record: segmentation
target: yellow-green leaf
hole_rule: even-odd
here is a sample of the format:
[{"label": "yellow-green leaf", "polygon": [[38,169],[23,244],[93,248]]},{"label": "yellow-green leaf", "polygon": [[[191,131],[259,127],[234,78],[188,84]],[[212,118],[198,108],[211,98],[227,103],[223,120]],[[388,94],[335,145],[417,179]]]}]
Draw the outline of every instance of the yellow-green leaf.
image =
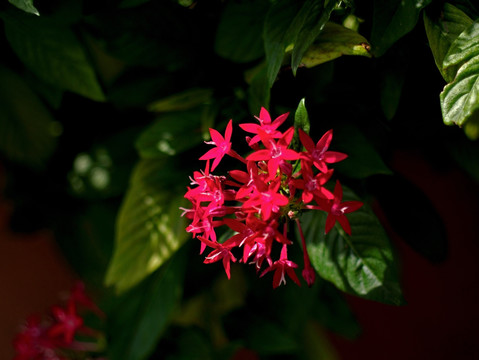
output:
[{"label": "yellow-green leaf", "polygon": [[356,32],[341,25],[330,22],[328,22],[313,45],[311,45],[302,58],[302,64],[307,67],[313,67],[344,55],[353,55],[371,57],[370,50],[370,46],[366,38]]}]

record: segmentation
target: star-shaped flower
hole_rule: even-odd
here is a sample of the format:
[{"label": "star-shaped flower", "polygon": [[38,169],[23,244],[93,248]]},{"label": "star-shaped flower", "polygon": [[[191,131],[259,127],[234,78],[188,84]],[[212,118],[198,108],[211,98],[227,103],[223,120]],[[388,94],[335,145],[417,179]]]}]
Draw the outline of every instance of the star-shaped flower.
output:
[{"label": "star-shaped flower", "polygon": [[224,137],[216,130],[211,128],[209,129],[212,141],[204,142],[207,144],[216,145],[216,147],[210,150],[198,159],[203,160],[214,159],[211,169],[211,171],[215,171],[214,170],[220,162],[223,157],[231,151],[232,122],[230,119],[226,128]]}]

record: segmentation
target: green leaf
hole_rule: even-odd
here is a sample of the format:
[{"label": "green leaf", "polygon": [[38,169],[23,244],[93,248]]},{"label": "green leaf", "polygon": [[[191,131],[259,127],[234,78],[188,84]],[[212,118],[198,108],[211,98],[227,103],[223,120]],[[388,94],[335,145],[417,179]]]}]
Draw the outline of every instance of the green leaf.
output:
[{"label": "green leaf", "polygon": [[301,62],[303,65],[309,68],[337,58],[343,55],[355,55],[371,57],[370,50],[370,46],[367,40],[361,35],[356,32],[338,24],[328,22],[324,27],[314,44],[309,47],[302,57]]},{"label": "green leaf", "polygon": [[138,152],[142,158],[153,158],[176,155],[197,145],[203,141],[202,130],[202,111],[194,110],[187,111],[170,113],[161,116],[151,125],[146,128],[140,135],[135,144]]},{"label": "green leaf", "polygon": [[291,148],[297,151],[301,151],[302,145],[300,141],[299,136],[298,129],[302,129],[304,131],[309,135],[310,127],[310,123],[308,113],[305,106],[305,100],[306,99],[302,98],[299,103],[295,113],[294,122],[295,133],[292,141]]},{"label": "green leaf", "polygon": [[443,68],[447,69],[449,67],[454,65],[459,66],[479,56],[479,20],[477,20],[466,28],[454,41],[445,56],[443,63]]},{"label": "green leaf", "polygon": [[0,133],[0,151],[7,156],[10,160],[35,167],[43,166],[56,147],[57,140],[57,136],[61,130],[58,123],[54,122],[52,116],[48,110],[36,95],[18,75],[3,66],[0,66],[0,128],[2,129]]},{"label": "green leaf", "polygon": [[40,14],[33,4],[33,0],[9,0],[10,3],[15,6],[19,9],[31,14],[33,14],[39,16]]},{"label": "green leaf", "polygon": [[262,37],[263,23],[260,19],[264,19],[269,3],[266,1],[253,1],[251,2],[228,2],[225,7],[221,16],[216,33],[215,45],[215,50],[217,54],[226,59],[239,63],[243,63],[253,61],[258,59],[264,55],[264,50]]},{"label": "green leaf", "polygon": [[171,320],[173,314],[177,307],[182,294],[184,277],[187,258],[185,249],[180,249],[163,268],[158,270],[137,287],[123,295],[110,317],[111,321],[109,325],[109,331],[111,338],[109,349],[109,358],[113,360],[142,360],[147,359],[154,349],[159,339]]},{"label": "green leaf", "polygon": [[421,10],[429,4],[432,0],[393,0],[389,1],[375,0],[373,14],[373,24],[371,36],[371,42],[373,46],[373,55],[380,56],[384,54],[390,46],[392,46],[395,42],[408,33],[414,28],[418,20]]},{"label": "green leaf", "polygon": [[263,34],[266,59],[267,68],[266,72],[268,88],[271,88],[274,82],[283,62],[286,48],[295,38],[301,27],[300,21],[306,18],[306,14],[301,13],[300,16],[296,16],[299,10],[298,3],[291,0],[274,2],[268,12],[265,19]]},{"label": "green leaf", "polygon": [[105,99],[102,89],[97,79],[95,72],[90,63],[83,47],[76,36],[68,26],[55,26],[40,18],[28,18],[9,13],[8,16],[4,16],[5,22],[5,34],[12,48],[27,68],[42,80],[63,90],[67,90],[97,101],[104,101]]},{"label": "green leaf", "polygon": [[188,176],[175,168],[175,161],[171,157],[155,160],[140,160],[132,174],[130,186],[121,206],[117,221],[114,253],[106,275],[105,284],[109,286],[113,285],[119,293],[129,289],[164,264],[179,248],[186,240],[188,236],[185,230],[186,224],[179,208],[184,201],[182,192],[184,180]]},{"label": "green leaf", "polygon": [[457,66],[449,66],[447,69],[443,68],[443,62],[446,55],[455,39],[468,27],[474,23],[472,19],[459,9],[449,3],[445,3],[441,13],[441,16],[437,18],[432,17],[426,12],[424,12],[424,24],[429,43],[436,65],[444,79],[448,82],[452,82],[457,71]]},{"label": "green leaf", "polygon": [[[301,218],[302,227],[305,235],[312,264],[321,277],[331,282],[342,291],[364,298],[390,304],[399,305],[404,303],[401,293],[395,261],[389,240],[383,228],[370,208],[366,204],[358,210],[347,215],[352,231],[352,236],[348,236],[338,224],[325,236],[324,231],[327,214],[321,211],[314,211],[303,214]],[[343,186],[344,196],[344,201],[359,200],[349,189]]]},{"label": "green leaf", "polygon": [[440,96],[442,113],[445,124],[450,125],[455,124],[461,126],[479,109],[479,104],[478,100],[479,92],[479,21],[475,21],[472,25],[462,32],[452,44],[444,59],[443,66],[446,69],[451,66],[460,66],[455,77],[453,82],[446,85]]},{"label": "green leaf", "polygon": [[335,129],[332,145],[333,150],[341,151],[347,154],[348,158],[334,165],[335,169],[345,175],[352,178],[361,179],[377,174],[391,174],[391,170],[387,167],[382,159],[371,143],[362,133],[357,126],[351,124],[347,124]]},{"label": "green leaf", "polygon": [[[330,17],[331,13],[337,5],[338,1],[329,0],[326,4],[321,4],[317,1],[313,0],[311,8],[307,10],[307,19],[298,34],[297,39],[294,39],[294,46],[292,54],[291,63],[292,69],[294,74],[301,63],[306,52],[310,47],[322,31]],[[303,8],[307,6],[308,1],[307,0]]]}]

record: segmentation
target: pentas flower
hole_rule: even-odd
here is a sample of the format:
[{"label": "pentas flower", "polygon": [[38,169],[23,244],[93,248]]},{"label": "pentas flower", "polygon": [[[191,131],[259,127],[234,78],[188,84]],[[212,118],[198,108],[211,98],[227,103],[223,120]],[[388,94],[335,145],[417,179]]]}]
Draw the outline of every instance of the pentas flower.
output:
[{"label": "pentas flower", "polygon": [[[83,319],[78,313],[78,305],[82,306],[94,312],[100,316],[105,316],[98,306],[85,294],[83,282],[76,283],[67,300],[66,306],[56,305],[51,307],[51,317],[43,321],[40,316],[35,315],[28,318],[21,331],[18,333],[13,342],[16,353],[14,360],[65,360],[72,356],[76,359],[93,359],[93,353],[98,353],[100,349],[95,341],[102,336],[99,332],[85,326]],[[80,341],[76,340],[77,335],[87,336],[92,337],[95,342]]]},{"label": "pentas flower", "polygon": [[[316,144],[306,132],[299,128],[299,137],[305,151],[297,151],[290,148],[295,130],[293,126],[280,131],[288,116],[287,112],[273,121],[268,111],[262,108],[257,119],[260,124],[240,124],[241,128],[254,136],[244,136],[252,152],[244,158],[232,149],[232,120],[228,122],[224,137],[214,129],[210,129],[211,141],[206,143],[216,146],[199,159],[207,161],[204,171],[195,171],[185,195],[193,207],[183,210],[183,216],[191,221],[186,230],[200,241],[200,254],[208,247],[213,250],[205,257],[204,263],[222,262],[227,278],[231,276],[231,262],[252,263],[261,277],[273,271],[273,289],[285,283],[287,278],[300,285],[295,269],[300,266],[288,258],[288,247],[294,243],[289,239],[288,224],[293,221],[299,229],[303,254],[303,264],[302,277],[310,287],[316,276],[310,260],[300,222],[301,213],[307,211],[323,211],[327,213],[325,233],[328,233],[337,222],[350,235],[351,230],[346,214],[360,208],[363,203],[356,201],[342,201],[343,193],[338,180],[333,193],[326,187],[334,172],[328,165],[345,159],[348,155],[328,150],[333,136],[332,130],[327,131]],[[228,170],[227,176],[215,175],[211,172],[215,170],[226,155],[239,160],[241,167]],[[218,227],[228,228],[233,234],[223,242],[219,242],[216,233]],[[214,161],[210,172],[210,160]],[[279,259],[273,256],[279,252]],[[265,263],[267,267],[260,271]]]}]

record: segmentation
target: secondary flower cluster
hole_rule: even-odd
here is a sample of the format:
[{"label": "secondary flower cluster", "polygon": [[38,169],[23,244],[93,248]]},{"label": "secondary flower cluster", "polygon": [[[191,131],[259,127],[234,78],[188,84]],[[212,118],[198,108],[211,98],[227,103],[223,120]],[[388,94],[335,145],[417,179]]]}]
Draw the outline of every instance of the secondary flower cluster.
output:
[{"label": "secondary flower cluster", "polygon": [[80,307],[95,313],[100,317],[104,316],[102,312],[90,298],[86,295],[83,283],[78,282],[74,287],[69,295],[65,306],[60,306],[56,305],[51,307],[51,316],[47,319],[43,319],[39,316],[35,315],[30,316],[26,321],[21,330],[17,335],[13,343],[16,353],[14,360],[66,360],[71,356],[77,359],[91,359],[90,355],[100,350],[98,344],[94,342],[80,341],[75,338],[78,336],[84,336],[91,339],[100,339],[102,334],[84,325],[83,318],[77,313]]},{"label": "secondary flower cluster", "polygon": [[[288,237],[288,224],[292,221],[296,222],[302,242],[304,264],[302,275],[310,287],[315,282],[315,272],[311,265],[299,219],[300,213],[306,210],[320,210],[328,212],[325,229],[327,234],[338,221],[346,233],[351,234],[351,229],[345,214],[359,209],[363,203],[356,201],[342,202],[342,189],[338,180],[332,193],[325,186],[334,171],[327,166],[345,159],[348,155],[328,150],[333,135],[332,130],[326,132],[316,144],[303,129],[298,129],[300,141],[305,151],[296,151],[290,148],[295,130],[293,126],[283,132],[278,129],[288,117],[288,113],[279,116],[273,122],[267,109],[262,108],[258,118],[259,124],[249,123],[238,125],[252,135],[245,138],[253,153],[244,158],[231,148],[232,120],[228,122],[224,137],[216,129],[210,129],[211,141],[205,143],[215,146],[199,158],[206,161],[205,171],[195,171],[185,196],[192,204],[192,209],[184,209],[183,215],[191,221],[186,230],[201,242],[201,254],[207,246],[213,249],[206,257],[205,264],[222,260],[226,274],[230,279],[230,262],[238,261],[231,251],[235,248],[242,248],[241,262],[255,264],[258,273],[265,261],[267,266],[259,276],[274,271],[273,288],[286,282],[285,273],[296,283],[301,285],[294,270],[298,265],[288,259],[287,247],[293,243]],[[244,168],[229,171],[227,176],[219,176],[212,173],[226,154],[239,160]],[[218,241],[215,229],[224,225],[233,230],[233,235],[223,242]],[[277,242],[281,248],[278,260],[273,260],[272,249]]]}]

